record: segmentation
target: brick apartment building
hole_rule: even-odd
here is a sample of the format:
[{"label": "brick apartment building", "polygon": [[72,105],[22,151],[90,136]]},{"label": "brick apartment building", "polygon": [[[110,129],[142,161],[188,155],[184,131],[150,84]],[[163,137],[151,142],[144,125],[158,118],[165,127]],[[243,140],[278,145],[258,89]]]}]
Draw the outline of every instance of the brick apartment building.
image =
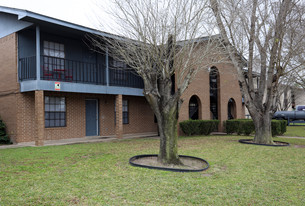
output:
[{"label": "brick apartment building", "polygon": [[[124,67],[124,63],[113,60],[110,56],[92,52],[84,43],[85,34],[90,33],[112,37],[112,35],[24,10],[0,7],[0,115],[6,124],[8,133],[14,143],[35,141],[37,145],[42,145],[44,140],[50,140],[91,136],[114,136],[121,138],[128,134],[157,134],[157,125],[154,119],[154,115],[143,95],[143,82],[141,78],[126,70],[116,69]],[[183,95],[184,100],[180,112],[179,121],[190,119],[219,119],[221,122],[230,118],[244,118],[244,108],[235,70],[231,64],[219,64],[207,71],[201,71]]]}]

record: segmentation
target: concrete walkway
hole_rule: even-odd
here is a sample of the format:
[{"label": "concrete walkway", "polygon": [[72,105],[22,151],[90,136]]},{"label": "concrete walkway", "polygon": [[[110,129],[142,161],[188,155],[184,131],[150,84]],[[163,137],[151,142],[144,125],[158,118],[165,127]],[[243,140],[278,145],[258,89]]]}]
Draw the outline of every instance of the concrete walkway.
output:
[{"label": "concrete walkway", "polygon": [[292,138],[301,139],[305,139],[305,137],[297,137],[283,136],[279,136],[279,138]]},{"label": "concrete walkway", "polygon": [[[145,133],[143,134],[132,134],[124,135],[122,139],[119,139],[114,136],[89,136],[81,138],[62,139],[60,140],[45,140],[44,142],[44,146],[48,146],[67,145],[75,144],[88,143],[107,142],[114,141],[118,141],[128,139],[145,138],[152,137],[159,138],[156,133]],[[14,148],[27,147],[36,147],[34,141],[32,142],[27,142],[9,145],[6,145],[0,146],[0,149]],[[305,139],[305,137],[296,137],[282,136],[278,136],[281,138],[288,138]],[[226,135],[226,133],[215,132],[210,135],[218,135],[216,136]]]},{"label": "concrete walkway", "polygon": [[[60,140],[45,140],[44,142],[44,146],[49,146],[68,145],[75,144],[88,143],[107,142],[113,141],[117,141],[129,139],[143,138],[154,137],[158,137],[156,133],[145,133],[143,134],[133,134],[123,135],[123,138],[121,139],[116,138],[113,134],[113,136],[89,136],[81,138],[62,139]],[[0,149],[14,148],[27,147],[36,147],[34,141],[32,142],[26,142],[9,145],[6,145],[0,146]]]}]

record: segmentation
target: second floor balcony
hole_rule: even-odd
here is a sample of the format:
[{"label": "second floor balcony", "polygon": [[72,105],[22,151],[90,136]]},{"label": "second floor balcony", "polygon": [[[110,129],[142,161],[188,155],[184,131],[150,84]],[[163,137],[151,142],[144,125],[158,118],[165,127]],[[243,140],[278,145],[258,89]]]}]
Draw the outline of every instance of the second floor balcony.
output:
[{"label": "second floor balcony", "polygon": [[136,72],[129,68],[124,64],[120,62],[115,62],[110,64],[106,64],[102,63],[101,64],[71,60],[61,58],[46,56],[40,56],[40,78],[37,78],[37,69],[36,65],[37,60],[36,56],[31,56],[33,57],[28,57],[19,59],[19,63],[18,72],[19,82],[34,81],[32,80],[54,81],[66,83],[76,83],[79,87],[81,83],[82,84],[91,85],[95,85],[111,87],[121,87],[128,88],[143,89],[144,87],[143,81],[141,77],[136,74]]}]

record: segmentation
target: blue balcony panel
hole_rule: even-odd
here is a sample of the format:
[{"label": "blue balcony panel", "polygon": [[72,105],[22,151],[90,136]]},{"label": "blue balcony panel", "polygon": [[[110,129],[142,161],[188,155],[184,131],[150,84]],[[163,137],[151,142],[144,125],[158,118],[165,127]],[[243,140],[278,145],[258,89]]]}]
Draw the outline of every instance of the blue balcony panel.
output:
[{"label": "blue balcony panel", "polygon": [[141,96],[144,88],[143,79],[132,70],[130,68],[110,67],[108,72],[108,67],[104,64],[100,64],[70,60],[62,58],[45,56],[41,56],[40,74],[40,79],[37,79],[36,62],[36,56],[22,58],[19,60],[18,75],[20,84],[21,92],[38,90],[55,91],[55,82],[60,82],[60,91],[67,92],[92,93],[103,94],[119,94]]},{"label": "blue balcony panel", "polygon": [[60,91],[56,90],[55,89],[55,82],[57,81],[41,80],[29,80],[27,81],[21,81],[20,84],[20,88],[21,92],[25,92],[39,90],[51,91],[62,92],[88,93],[99,94],[118,94],[136,96],[143,96],[143,89],[114,86],[96,85],[91,84],[87,84],[68,82],[60,82]]}]

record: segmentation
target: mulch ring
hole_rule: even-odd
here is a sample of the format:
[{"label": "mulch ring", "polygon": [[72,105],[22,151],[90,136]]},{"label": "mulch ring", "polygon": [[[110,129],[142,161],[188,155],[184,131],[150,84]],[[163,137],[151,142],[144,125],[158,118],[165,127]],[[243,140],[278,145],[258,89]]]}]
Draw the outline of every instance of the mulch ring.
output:
[{"label": "mulch ring", "polygon": [[240,139],[239,142],[245,144],[250,144],[254,145],[267,146],[278,147],[289,146],[290,144],[286,142],[276,141],[272,141],[275,143],[273,144],[264,144],[254,143],[253,139]]},{"label": "mulch ring", "polygon": [[179,158],[182,163],[182,165],[165,165],[159,162],[158,159],[158,155],[153,154],[149,154],[147,155],[138,155],[131,158],[130,158],[129,162],[132,166],[141,167],[152,169],[164,170],[168,171],[181,172],[198,172],[203,171],[209,168],[209,164],[206,160],[196,157],[181,155],[179,155]]}]

